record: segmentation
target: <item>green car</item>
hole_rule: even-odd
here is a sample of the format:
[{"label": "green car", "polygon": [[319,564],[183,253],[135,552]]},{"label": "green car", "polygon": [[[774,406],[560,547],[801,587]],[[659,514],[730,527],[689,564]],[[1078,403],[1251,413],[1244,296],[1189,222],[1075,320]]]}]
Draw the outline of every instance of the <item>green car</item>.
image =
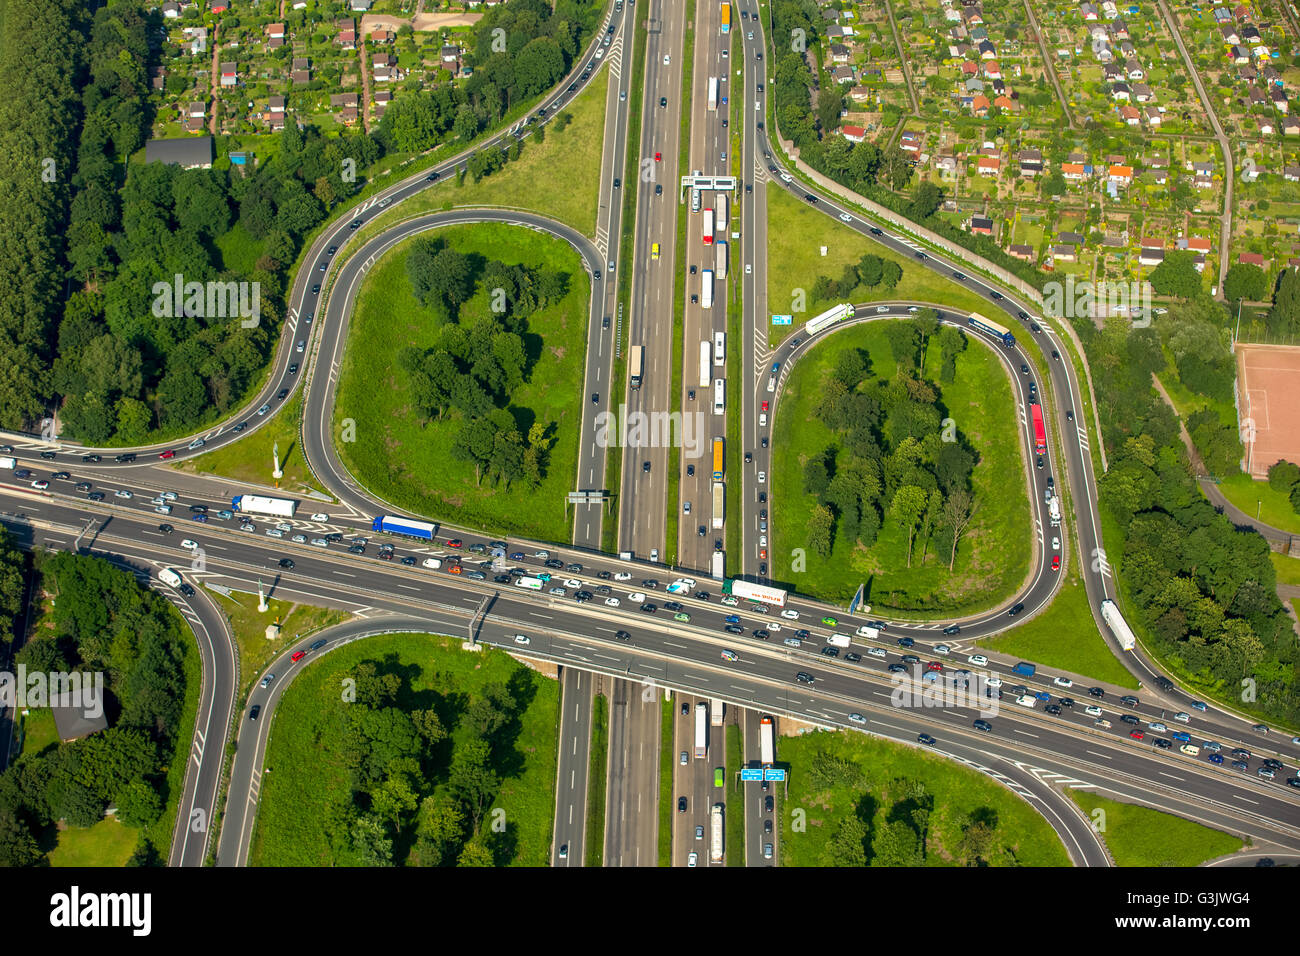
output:
[{"label": "green car", "polygon": [[822,624],[829,627],[833,627],[837,626],[838,622],[835,618],[827,616],[822,618]]},{"label": "green car", "polygon": [[690,615],[684,612],[679,612],[674,615],[674,620],[685,623],[690,621]]},{"label": "green car", "polygon": [[549,572],[541,572],[537,574],[536,573],[535,577],[544,582],[549,582],[552,576]]}]

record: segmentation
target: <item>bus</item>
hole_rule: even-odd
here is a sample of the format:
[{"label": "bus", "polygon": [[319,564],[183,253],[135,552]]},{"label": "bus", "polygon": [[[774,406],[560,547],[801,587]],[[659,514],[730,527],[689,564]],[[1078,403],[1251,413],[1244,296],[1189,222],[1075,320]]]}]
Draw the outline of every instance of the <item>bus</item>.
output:
[{"label": "bus", "polygon": [[713,241],[715,228],[714,225],[714,211],[710,208],[703,210],[703,221],[702,236],[704,245],[711,245]]},{"label": "bus", "polygon": [[831,308],[809,321],[805,327],[805,332],[810,335],[815,334],[847,317],[853,315],[854,309],[850,303],[842,303]]},{"label": "bus", "polygon": [[717,107],[718,93],[718,77],[710,77],[708,83],[708,111],[716,111]]},{"label": "bus", "polygon": [[968,325],[997,339],[1007,348],[1012,348],[1015,344],[1015,340],[1011,332],[1002,326],[977,313],[971,313],[968,318]]},{"label": "bus", "polygon": [[713,468],[712,479],[715,481],[721,481],[724,476],[724,439],[719,437],[713,440]]},{"label": "bus", "polygon": [[720,32],[725,35],[729,33],[730,26],[731,12],[730,3],[724,0],[721,4],[721,23]]},{"label": "bus", "polygon": [[703,759],[707,753],[707,705],[703,702],[696,704],[694,731],[694,757]]},{"label": "bus", "polygon": [[732,579],[725,582],[723,586],[723,593],[741,599],[748,600],[767,605],[785,606],[787,595],[786,590],[755,584],[737,579]]},{"label": "bus", "polygon": [[1035,455],[1046,455],[1047,448],[1044,422],[1040,405],[1036,403],[1031,406],[1031,410]]},{"label": "bus", "polygon": [[716,215],[716,227],[719,232],[725,234],[728,226],[728,198],[726,193],[721,191],[717,193],[715,205]]},{"label": "bus", "polygon": [[721,279],[725,279],[727,275],[728,265],[728,243],[724,240],[719,240],[715,243],[716,251],[715,261],[717,278]]},{"label": "bus", "polygon": [[711,828],[710,861],[714,863],[720,863],[723,859],[723,815],[724,805],[720,803],[715,803],[711,811]]},{"label": "bus", "polygon": [[699,387],[702,389],[707,389],[712,381],[711,372],[711,347],[709,341],[702,341],[700,344],[700,372]]},{"label": "bus", "polygon": [[642,382],[644,351],[644,346],[632,346],[630,351],[629,364],[630,384],[631,388],[635,389],[640,387]]},{"label": "bus", "polygon": [[701,284],[700,303],[701,307],[706,309],[711,307],[713,301],[714,285],[713,281],[714,277],[713,271],[708,269],[703,269],[701,272]]},{"label": "bus", "polygon": [[774,762],[774,724],[772,716],[765,716],[761,719],[760,728],[760,761],[764,767],[771,767]]},{"label": "bus", "polygon": [[713,364],[718,367],[725,366],[725,332],[715,332],[713,339]]},{"label": "bus", "polygon": [[719,378],[714,380],[714,415],[723,415],[725,410],[725,380]]}]

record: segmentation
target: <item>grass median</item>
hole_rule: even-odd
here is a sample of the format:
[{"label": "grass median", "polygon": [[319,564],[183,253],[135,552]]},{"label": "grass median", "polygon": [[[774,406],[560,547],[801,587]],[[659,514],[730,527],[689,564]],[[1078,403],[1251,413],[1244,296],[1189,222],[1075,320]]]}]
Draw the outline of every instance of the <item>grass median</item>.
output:
[{"label": "grass median", "polygon": [[597,694],[594,698],[589,758],[588,805],[585,865],[592,867],[602,867],[604,843],[607,788],[607,775],[609,740],[609,703],[605,695]]}]

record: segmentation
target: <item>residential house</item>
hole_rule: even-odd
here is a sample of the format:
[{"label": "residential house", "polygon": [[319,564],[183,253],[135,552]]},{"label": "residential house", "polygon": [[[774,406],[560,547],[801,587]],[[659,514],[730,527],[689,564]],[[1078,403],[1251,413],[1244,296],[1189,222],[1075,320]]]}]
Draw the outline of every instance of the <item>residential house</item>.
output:
[{"label": "residential house", "polygon": [[1300,119],[1288,117],[1282,121],[1282,131],[1283,135],[1292,136],[1300,135]]},{"label": "residential house", "polygon": [[1300,165],[1287,165],[1283,171],[1283,178],[1289,182],[1300,182]]},{"label": "residential house", "polygon": [[1050,252],[1051,258],[1057,262],[1067,262],[1072,263],[1077,261],[1076,249],[1073,245],[1063,244],[1051,245]]},{"label": "residential house", "polygon": [[1001,161],[1000,157],[980,156],[977,162],[977,170],[980,175],[988,177],[995,177],[1001,172]]},{"label": "residential house", "polygon": [[209,7],[209,11],[212,13],[219,13],[226,12],[229,8],[229,4],[228,0],[211,0]]},{"label": "residential house", "polygon": [[1149,125],[1153,127],[1159,127],[1162,123],[1162,115],[1160,109],[1153,105],[1146,108],[1146,119]]},{"label": "residential house", "polygon": [[352,51],[356,49],[356,34],[354,29],[344,29],[339,32],[334,42],[346,51]]},{"label": "residential house", "polygon": [[1274,87],[1271,91],[1270,96],[1273,105],[1280,113],[1285,114],[1288,112],[1289,106],[1288,98],[1285,92],[1281,88]]},{"label": "residential house", "polygon": [[286,98],[282,95],[275,95],[270,97],[268,106],[269,112],[273,115],[280,115],[284,114]]},{"label": "residential house", "polygon": [[1084,240],[1084,236],[1078,232],[1067,231],[1059,234],[1057,238],[1060,243],[1068,244],[1078,246],[1083,244]]},{"label": "residential house", "polygon": [[1136,107],[1130,105],[1126,105],[1120,108],[1120,117],[1127,125],[1136,127],[1140,125],[1141,119],[1141,115],[1139,111]]},{"label": "residential house", "polygon": [[1087,177],[1086,168],[1083,163],[1075,162],[1067,162],[1062,164],[1061,170],[1062,176],[1066,181],[1075,182],[1083,182]]},{"label": "residential house", "polygon": [[918,153],[920,150],[922,142],[922,134],[914,131],[904,131],[900,138],[900,149],[907,152]]},{"label": "residential house", "polygon": [[1265,257],[1261,254],[1255,253],[1243,252],[1239,254],[1238,264],[1249,264],[1257,266],[1264,269],[1266,265]]},{"label": "residential house", "polygon": [[1091,3],[1083,3],[1080,7],[1080,12],[1085,22],[1096,22],[1099,18],[1098,9]]},{"label": "residential house", "polygon": [[983,71],[986,77],[993,79],[1001,77],[1002,73],[999,63],[995,60],[989,60],[984,63]]},{"label": "residential house", "polygon": [[1132,88],[1132,92],[1133,100],[1139,103],[1146,103],[1153,100],[1153,92],[1148,84],[1139,82],[1134,84]]},{"label": "residential house", "polygon": [[949,155],[937,158],[934,163],[935,169],[940,173],[942,177],[949,179],[955,179],[958,172],[958,162],[954,156]]},{"label": "residential house", "polygon": [[167,19],[176,19],[180,17],[181,13],[180,3],[170,2],[163,3],[161,10],[163,17]]},{"label": "residential house", "polygon": [[1241,38],[1236,29],[1231,24],[1225,23],[1220,26],[1220,32],[1224,42],[1230,45],[1236,45],[1241,42]]},{"label": "residential house", "polygon": [[971,104],[971,109],[973,114],[978,117],[987,117],[990,103],[987,97],[982,94],[973,97]]},{"label": "residential house", "polygon": [[267,37],[271,39],[278,39],[283,40],[285,37],[285,24],[281,23],[274,23],[267,26],[265,29]]},{"label": "residential house", "polygon": [[211,136],[162,140],[151,140],[146,145],[146,162],[159,162],[188,168],[211,168],[214,142]]},{"label": "residential house", "polygon": [[220,85],[223,87],[233,87],[237,85],[238,81],[237,68],[235,62],[222,62],[219,67],[220,73]]},{"label": "residential house", "polygon": [[1126,82],[1120,81],[1113,84],[1111,88],[1111,95],[1114,100],[1126,102],[1130,99],[1131,90]]},{"label": "residential house", "polygon": [[385,30],[377,30],[370,34],[370,42],[377,45],[387,45],[394,42],[396,35],[393,31]]},{"label": "residential house", "polygon": [[359,98],[357,93],[352,93],[332,94],[330,97],[330,104],[331,108],[356,108],[359,104]]},{"label": "residential house", "polygon": [[993,220],[990,218],[976,216],[972,216],[970,223],[970,232],[977,234],[991,236],[993,235]]},{"label": "residential house", "polygon": [[1133,175],[1132,167],[1125,165],[1113,164],[1108,167],[1108,181],[1124,186],[1130,185],[1132,181]]},{"label": "residential house", "polygon": [[866,130],[860,126],[845,125],[840,128],[841,135],[847,140],[854,143],[862,143],[866,138]]},{"label": "residential house", "polygon": [[981,60],[990,60],[996,58],[996,48],[992,42],[987,39],[979,43],[978,48]]},{"label": "residential house", "polygon": [[1138,263],[1143,266],[1156,266],[1162,263],[1165,258],[1165,251],[1163,247],[1158,248],[1146,246],[1143,246],[1140,251]]},{"label": "residential house", "polygon": [[830,44],[830,53],[831,61],[835,63],[848,63],[850,54],[848,47],[842,44],[836,43]]},{"label": "residential house", "polygon": [[1007,250],[1009,255],[1023,261],[1030,262],[1034,261],[1034,251],[1032,246],[1025,244],[1012,244]]},{"label": "residential house", "polygon": [[1128,79],[1133,80],[1141,80],[1145,78],[1145,73],[1139,62],[1134,58],[1131,57],[1125,60],[1125,69]]},{"label": "residential house", "polygon": [[1032,178],[1038,175],[1043,169],[1043,163],[1041,151],[1037,149],[1028,149],[1019,151],[1017,158],[1021,177]]}]

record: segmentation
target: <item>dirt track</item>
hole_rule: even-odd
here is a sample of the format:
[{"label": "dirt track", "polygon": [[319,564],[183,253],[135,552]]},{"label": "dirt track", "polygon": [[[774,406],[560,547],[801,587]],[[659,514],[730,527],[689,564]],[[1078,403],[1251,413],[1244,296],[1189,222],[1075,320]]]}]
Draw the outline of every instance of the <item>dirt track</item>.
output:
[{"label": "dirt track", "polygon": [[442,14],[418,14],[411,18],[406,19],[385,15],[366,14],[361,19],[360,29],[364,35],[380,30],[389,30],[396,32],[400,27],[408,25],[418,32],[436,32],[443,27],[471,25],[482,19],[483,14],[471,13],[446,13]]}]

